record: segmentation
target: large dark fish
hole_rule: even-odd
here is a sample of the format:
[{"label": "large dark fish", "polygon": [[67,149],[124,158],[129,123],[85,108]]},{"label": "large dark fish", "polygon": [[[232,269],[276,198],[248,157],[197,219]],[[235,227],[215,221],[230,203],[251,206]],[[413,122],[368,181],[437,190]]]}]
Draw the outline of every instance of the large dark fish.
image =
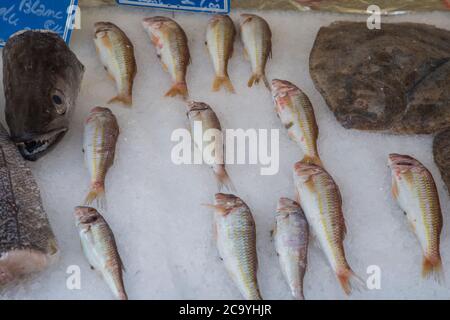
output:
[{"label": "large dark fish", "polygon": [[10,141],[7,131],[0,124],[0,288],[31,273],[38,272],[46,268],[55,256],[58,250],[56,240],[42,205],[39,189],[28,166],[19,153],[14,143]]},{"label": "large dark fish", "polygon": [[64,135],[67,131],[69,126],[69,119],[75,105],[84,72],[84,67],[62,39],[55,33],[43,31],[24,31],[13,35],[8,41],[3,51],[3,79],[6,103],[5,110],[6,120],[10,130],[11,137],[18,147],[23,157],[28,160],[35,161],[51,149]]}]

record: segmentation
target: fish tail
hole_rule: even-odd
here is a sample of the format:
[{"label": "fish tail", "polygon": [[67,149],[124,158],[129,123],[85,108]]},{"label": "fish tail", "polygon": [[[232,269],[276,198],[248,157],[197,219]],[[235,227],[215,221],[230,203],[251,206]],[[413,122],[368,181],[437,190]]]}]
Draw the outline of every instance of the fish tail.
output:
[{"label": "fish tail", "polygon": [[310,156],[306,155],[301,161],[302,163],[309,164],[313,164],[318,166],[323,167],[323,165],[321,159],[317,156]]},{"label": "fish tail", "polygon": [[336,273],[339,280],[341,286],[346,294],[349,295],[352,293],[352,290],[361,291],[365,288],[365,284],[363,280],[358,276],[348,267]]},{"label": "fish tail", "polygon": [[98,206],[102,209],[106,207],[106,203],[105,192],[104,184],[100,182],[94,182],[91,186],[91,188],[85,200],[85,205],[90,205],[95,201],[96,201]]},{"label": "fish tail", "polygon": [[215,92],[219,91],[222,86],[225,86],[228,91],[232,93],[235,93],[235,91],[232,83],[228,75],[224,75],[226,76],[216,76],[214,80],[213,85],[212,91]]},{"label": "fish tail", "polygon": [[174,97],[178,95],[183,96],[181,97],[187,98],[188,96],[188,91],[187,84],[184,82],[176,82],[171,88],[165,95],[167,97]]},{"label": "fish tail", "polygon": [[128,296],[127,296],[126,292],[122,291],[124,292],[119,292],[118,295],[117,299],[118,298],[120,300],[128,300]]},{"label": "fish tail", "polygon": [[439,256],[436,258],[431,258],[426,255],[423,257],[422,272],[422,277],[425,278],[429,278],[433,277],[435,281],[439,283],[439,284],[443,284],[445,280],[442,265],[441,257]]},{"label": "fish tail", "polygon": [[254,84],[258,84],[261,81],[263,81],[268,90],[271,91],[271,87],[269,82],[264,73],[254,73],[251,77],[248,82],[248,87],[252,87]]},{"label": "fish tail", "polygon": [[229,176],[224,167],[223,167],[216,172],[215,171],[215,175],[217,179],[218,186],[219,192],[224,188],[231,192],[235,192],[236,190]]},{"label": "fish tail", "polygon": [[123,104],[126,106],[131,106],[132,104],[132,96],[130,95],[119,95],[113,98],[109,101],[108,100],[108,104],[119,103]]}]

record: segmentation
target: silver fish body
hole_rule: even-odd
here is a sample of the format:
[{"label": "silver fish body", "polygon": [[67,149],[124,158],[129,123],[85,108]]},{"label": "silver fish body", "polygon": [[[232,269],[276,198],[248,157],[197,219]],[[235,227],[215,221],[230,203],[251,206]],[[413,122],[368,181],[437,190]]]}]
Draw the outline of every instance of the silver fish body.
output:
[{"label": "silver fish body", "polygon": [[122,275],[123,265],[118,251],[113,233],[105,219],[94,208],[86,207],[76,207],[75,212],[76,224],[79,230],[79,234],[83,251],[91,267],[101,273],[105,281],[117,299],[124,300],[128,299],[125,289]]},{"label": "silver fish body", "polygon": [[27,165],[14,144],[10,139],[6,130],[0,124],[0,244],[0,289],[7,284],[14,282],[29,274],[41,271],[54,261],[58,252],[57,242],[42,204],[39,188],[34,180],[31,170]]},{"label": "silver fish body", "polygon": [[[187,105],[188,110],[187,115],[191,125],[191,130],[193,133],[193,138],[196,148],[202,152],[203,160],[212,167],[218,183],[219,192],[224,187],[230,191],[234,191],[234,187],[225,168],[224,153],[224,144],[219,120],[217,116],[210,106],[205,103],[192,101]],[[202,129],[201,135],[196,135],[195,130],[195,125],[201,125]],[[204,138],[209,134],[214,134],[214,142],[209,142]],[[212,152],[203,152],[208,145],[213,144]]]},{"label": "silver fish body", "polygon": [[257,267],[256,236],[255,224],[250,210],[246,204],[239,198],[233,195],[220,193],[215,195],[215,220],[217,244],[219,253],[232,279],[245,299],[250,300],[260,300],[261,298],[257,278]]},{"label": "silver fish body", "polygon": [[309,234],[308,223],[304,214],[298,203],[286,198],[281,198],[278,203],[276,218],[276,224],[273,235],[276,251],[277,252],[282,272],[290,288],[294,298],[300,300],[304,300],[303,287],[303,279],[306,271],[307,263],[308,240]]}]

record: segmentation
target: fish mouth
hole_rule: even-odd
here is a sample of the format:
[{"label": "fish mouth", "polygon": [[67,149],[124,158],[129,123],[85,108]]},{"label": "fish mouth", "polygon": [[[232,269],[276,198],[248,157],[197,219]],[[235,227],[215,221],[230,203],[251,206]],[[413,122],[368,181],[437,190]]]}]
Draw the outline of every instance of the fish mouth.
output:
[{"label": "fish mouth", "polygon": [[23,158],[29,161],[36,161],[41,157],[60,141],[67,131],[67,128],[55,130],[44,134],[27,140],[23,140],[17,139],[16,144]]},{"label": "fish mouth", "polygon": [[410,156],[406,155],[402,155],[394,153],[389,155],[388,165],[392,168],[393,167],[411,167],[415,165],[416,164],[416,160]]}]

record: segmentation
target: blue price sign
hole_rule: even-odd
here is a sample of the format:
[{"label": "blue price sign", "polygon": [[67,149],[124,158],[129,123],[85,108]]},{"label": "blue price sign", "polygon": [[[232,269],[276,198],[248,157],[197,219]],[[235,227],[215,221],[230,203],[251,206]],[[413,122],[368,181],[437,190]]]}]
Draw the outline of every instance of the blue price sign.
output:
[{"label": "blue price sign", "polygon": [[220,13],[230,13],[230,0],[117,0],[117,3],[125,5],[141,6],[173,10],[195,11],[199,12]]},{"label": "blue price sign", "polygon": [[0,0],[0,47],[3,47],[10,36],[19,31],[24,30],[34,30],[38,29],[49,30],[59,34],[67,43],[69,42],[75,20],[76,11],[77,11],[78,0]]}]

